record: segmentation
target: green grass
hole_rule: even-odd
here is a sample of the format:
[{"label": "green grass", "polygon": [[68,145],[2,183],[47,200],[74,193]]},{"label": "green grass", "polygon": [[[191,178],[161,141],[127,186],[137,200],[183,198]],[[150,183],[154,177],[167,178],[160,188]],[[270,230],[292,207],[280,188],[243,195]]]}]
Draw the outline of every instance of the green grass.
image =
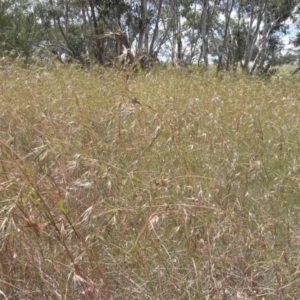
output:
[{"label": "green grass", "polygon": [[218,76],[195,71],[154,69],[150,74],[132,74],[127,81],[124,71],[96,68],[91,72],[85,72],[75,67],[51,69],[23,68],[13,65],[3,65],[0,72],[0,239],[0,294],[6,299],[294,299],[300,298],[300,247],[299,211],[300,157],[300,92],[299,77],[275,77],[268,80],[238,76]]}]

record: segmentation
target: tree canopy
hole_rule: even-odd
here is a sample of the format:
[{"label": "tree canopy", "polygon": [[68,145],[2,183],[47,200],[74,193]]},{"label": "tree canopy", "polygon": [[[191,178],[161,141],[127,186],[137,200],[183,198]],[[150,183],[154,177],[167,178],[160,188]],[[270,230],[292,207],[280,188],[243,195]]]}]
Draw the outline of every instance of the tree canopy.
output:
[{"label": "tree canopy", "polygon": [[[251,74],[255,71],[262,73],[267,72],[270,67],[282,63],[295,64],[299,55],[298,50],[300,43],[298,28],[300,24],[299,19],[299,0],[141,0],[137,1],[127,0],[8,0],[0,2],[0,53],[2,57],[10,56],[22,58],[27,63],[37,58],[44,59],[50,53],[65,61],[77,61],[84,65],[92,63],[110,64],[127,49],[133,56],[146,55],[155,59],[188,64],[197,63],[207,68],[210,61],[214,60],[220,70],[235,70],[239,64],[246,74]],[[288,58],[284,59],[285,54],[283,40],[288,34],[295,37],[290,39],[290,43],[294,48],[288,52]]]}]

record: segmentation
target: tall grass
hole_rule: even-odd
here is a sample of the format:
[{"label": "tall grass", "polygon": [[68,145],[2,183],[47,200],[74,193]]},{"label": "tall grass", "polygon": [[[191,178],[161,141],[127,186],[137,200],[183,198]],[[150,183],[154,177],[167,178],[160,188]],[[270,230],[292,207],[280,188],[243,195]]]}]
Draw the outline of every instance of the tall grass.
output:
[{"label": "tall grass", "polygon": [[300,140],[300,89],[297,79],[286,78],[266,80],[228,76],[218,78],[213,75],[181,70],[154,70],[149,74],[134,74],[127,80],[123,71],[103,69],[85,72],[75,67],[56,69],[21,68],[13,65],[3,65],[0,74],[0,239],[0,295],[6,299],[300,299],[299,227]]}]

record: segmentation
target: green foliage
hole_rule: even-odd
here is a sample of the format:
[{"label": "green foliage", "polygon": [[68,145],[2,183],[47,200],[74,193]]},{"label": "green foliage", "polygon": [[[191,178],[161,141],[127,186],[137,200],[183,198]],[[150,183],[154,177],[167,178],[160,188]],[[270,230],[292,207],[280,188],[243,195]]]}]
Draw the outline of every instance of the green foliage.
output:
[{"label": "green foliage", "polygon": [[[261,49],[260,65],[266,59],[270,63],[280,57],[280,49],[281,45],[278,39],[288,32],[290,24],[287,20],[296,22],[300,12],[296,8],[298,1],[294,0],[285,1],[281,0],[262,1],[254,0],[222,1],[197,1],[191,0],[169,1],[147,1],[147,16],[142,16],[141,1],[96,0],[86,1],[73,0],[63,1],[55,1],[8,0],[0,2],[0,56],[20,57],[29,62],[32,55],[40,46],[59,56],[64,53],[83,64],[87,61],[96,60],[104,65],[106,58],[117,55],[116,46],[129,48],[139,41],[144,43],[143,47],[148,51],[159,51],[164,60],[176,58],[174,38],[180,30],[183,44],[182,51],[182,59],[189,63],[204,59],[201,55],[208,56],[201,50],[208,49],[209,54],[218,56],[220,63],[234,66],[254,49],[252,57],[246,59],[253,60]],[[202,26],[203,3],[208,3],[205,37],[201,37],[205,30]],[[233,3],[229,27],[225,26],[224,16],[228,15]],[[258,31],[254,26],[260,18],[264,18]],[[263,33],[270,32],[265,45],[262,39]],[[249,28],[249,19],[252,13],[253,19],[252,28]],[[251,40],[256,31],[260,33],[258,37]],[[299,44],[297,36],[294,41],[295,48]],[[161,3],[161,13],[158,18],[159,3]],[[138,38],[145,33],[145,39]],[[266,9],[266,14],[261,14],[263,9]],[[153,29],[158,23],[158,31]],[[207,47],[202,47],[203,40]]]},{"label": "green foliage", "polygon": [[79,38],[81,34],[81,27],[74,24],[70,24],[68,28],[68,43],[69,47],[73,50],[73,54],[75,58],[80,57],[84,51],[84,43],[83,38]]},{"label": "green foliage", "polygon": [[0,4],[0,24],[1,28],[0,39],[0,49],[2,56],[6,56],[8,54],[13,57],[23,57],[27,60],[33,52],[35,47],[40,43],[44,36],[43,30],[38,22],[38,18],[35,10],[32,10],[30,3],[26,1],[9,1],[2,1]]},{"label": "green foliage", "polygon": [[278,57],[274,60],[274,64],[277,65],[295,65],[297,62],[298,58],[295,54],[288,52],[287,53],[279,57]]},{"label": "green foliage", "polygon": [[297,47],[299,47],[300,45],[300,34],[299,32],[296,36],[296,37],[293,41],[294,45]]}]

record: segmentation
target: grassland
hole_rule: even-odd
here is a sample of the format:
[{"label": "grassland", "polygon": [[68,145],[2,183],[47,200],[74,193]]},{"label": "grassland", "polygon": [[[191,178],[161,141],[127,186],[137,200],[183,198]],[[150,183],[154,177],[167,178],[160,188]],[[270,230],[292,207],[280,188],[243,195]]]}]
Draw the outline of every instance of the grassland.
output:
[{"label": "grassland", "polygon": [[108,69],[96,69],[88,73],[75,67],[51,69],[37,68],[22,68],[12,65],[3,65],[0,71],[0,297],[7,299],[262,299],[300,299],[300,91],[299,78],[273,78],[269,80],[229,76],[217,77],[213,74],[180,70],[153,70],[147,76],[143,73],[130,77],[126,83],[124,72]]}]

